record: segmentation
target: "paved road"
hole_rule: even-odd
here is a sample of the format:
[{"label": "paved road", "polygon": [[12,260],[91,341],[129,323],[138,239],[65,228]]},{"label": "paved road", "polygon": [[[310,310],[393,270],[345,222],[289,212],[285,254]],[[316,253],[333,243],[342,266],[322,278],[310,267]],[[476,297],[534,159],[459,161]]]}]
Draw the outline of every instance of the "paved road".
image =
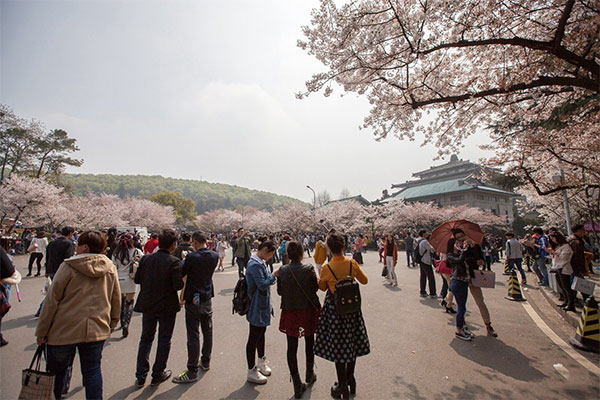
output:
[{"label": "paved road", "polygon": [[[364,314],[371,343],[372,354],[358,359],[356,375],[358,383],[357,398],[368,399],[566,399],[600,399],[600,381],[598,376],[585,369],[550,340],[534,323],[521,304],[505,300],[506,284],[502,278],[500,263],[494,266],[500,281],[496,288],[483,291],[499,338],[488,337],[473,299],[469,299],[467,306],[473,311],[466,318],[477,336],[471,343],[454,339],[453,318],[442,312],[436,299],[421,299],[418,295],[418,271],[407,268],[401,253],[398,269],[399,288],[392,288],[383,284],[376,253],[365,255],[365,269],[371,282],[362,288]],[[168,381],[157,387],[147,387],[137,390],[133,387],[136,355],[141,325],[140,315],[134,315],[128,339],[120,339],[120,331],[116,331],[106,345],[103,356],[104,398],[109,399],[256,399],[289,399],[293,394],[286,363],[286,339],[277,329],[278,311],[273,325],[267,332],[267,354],[274,372],[266,386],[246,384],[245,346],[248,326],[244,317],[231,314],[232,289],[236,281],[236,270],[229,268],[224,272],[215,274],[214,324],[215,340],[211,370],[203,374],[198,382],[190,385],[177,385]],[[42,278],[26,278],[20,286],[24,302],[18,304],[13,296],[13,308],[3,321],[3,334],[10,344],[0,349],[0,399],[16,399],[20,386],[20,371],[28,365],[34,350],[35,311],[41,298]],[[534,288],[524,291],[530,302],[559,336],[566,340],[574,332]],[[186,357],[184,314],[179,313],[168,366],[176,374],[185,368]],[[304,398],[329,399],[329,387],[335,379],[334,364],[317,358],[317,382]],[[84,398],[77,358],[69,398]],[[24,273],[26,257],[16,257],[17,268]],[[599,357],[581,353],[598,366]],[[554,366],[561,363],[567,371],[560,375]],[[276,309],[279,305],[278,295],[273,291]],[[300,358],[301,370],[305,362]]]}]

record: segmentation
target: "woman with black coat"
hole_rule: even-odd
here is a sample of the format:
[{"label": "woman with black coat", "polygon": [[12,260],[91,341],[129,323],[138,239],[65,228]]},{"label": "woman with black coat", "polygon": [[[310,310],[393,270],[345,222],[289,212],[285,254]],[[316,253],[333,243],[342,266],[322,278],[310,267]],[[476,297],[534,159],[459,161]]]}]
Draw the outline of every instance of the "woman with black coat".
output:
[{"label": "woman with black coat", "polygon": [[[294,398],[300,398],[307,387],[316,381],[316,376],[314,372],[314,336],[318,323],[320,308],[320,303],[317,295],[318,283],[314,267],[310,265],[302,264],[304,248],[298,241],[290,241],[288,245],[288,256],[291,260],[290,264],[284,266],[279,269],[277,277],[277,291],[281,298],[281,313],[279,330],[287,335],[287,360],[294,387]],[[299,338],[305,337],[306,371],[306,383],[302,383],[298,370],[297,353]]]},{"label": "woman with black coat", "polygon": [[471,278],[470,272],[466,262],[466,251],[468,247],[463,241],[465,237],[463,230],[453,230],[454,238],[448,240],[446,257],[448,266],[452,268],[450,288],[457,302],[456,325],[456,329],[455,334],[456,338],[467,341],[470,341],[472,338],[471,334],[465,330],[465,322],[466,304],[468,295],[469,285]]}]

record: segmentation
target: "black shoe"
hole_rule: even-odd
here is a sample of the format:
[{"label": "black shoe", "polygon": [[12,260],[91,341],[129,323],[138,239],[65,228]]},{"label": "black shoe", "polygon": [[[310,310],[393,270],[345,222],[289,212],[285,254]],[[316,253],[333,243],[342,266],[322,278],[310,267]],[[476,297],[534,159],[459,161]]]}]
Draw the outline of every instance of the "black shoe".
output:
[{"label": "black shoe", "polygon": [[123,327],[122,334],[122,338],[124,338],[128,337],[129,331],[128,327]]},{"label": "black shoe", "polygon": [[135,385],[137,388],[141,388],[144,387],[145,383],[145,379],[137,378],[136,377]]},{"label": "black shoe", "polygon": [[352,377],[352,378],[348,380],[348,384],[350,393],[351,395],[355,395],[356,393],[356,381],[354,377]]},{"label": "black shoe", "polygon": [[301,381],[299,374],[296,374],[291,376],[292,382],[293,382],[294,394],[294,398],[296,399],[300,399],[307,388],[306,384]]},{"label": "black shoe", "polygon": [[445,299],[443,300],[442,301],[440,305],[442,306],[440,307],[446,307],[447,305],[447,303]]},{"label": "black shoe", "polygon": [[40,275],[42,274],[39,273],[35,274],[35,277],[42,276]]},{"label": "black shoe", "polygon": [[165,370],[167,371],[163,371],[162,375],[158,377],[153,377],[150,384],[152,386],[156,386],[167,380],[171,377],[172,373],[172,371],[170,370]]},{"label": "black shoe", "polygon": [[38,310],[34,315],[35,318],[39,318],[40,314],[40,313]]},{"label": "black shoe", "polygon": [[456,314],[456,312],[451,306],[449,307],[445,307],[446,309],[446,313],[452,314]]},{"label": "black shoe", "polygon": [[336,382],[335,382],[330,391],[331,396],[336,399],[349,399],[349,393],[348,386],[340,387],[340,385]]},{"label": "black shoe", "polygon": [[210,370],[210,361],[205,360],[201,360],[200,364],[200,368],[204,371],[206,371]]},{"label": "black shoe", "polygon": [[420,297],[424,298],[428,296],[426,293],[420,293]]},{"label": "black shoe", "polygon": [[567,307],[568,303],[561,303],[563,304],[558,304],[557,307],[562,308]]},{"label": "black shoe", "polygon": [[26,277],[28,277],[32,276],[31,272],[27,274]]},{"label": "black shoe", "polygon": [[0,341],[0,347],[6,346],[9,342],[7,341],[3,338]]}]

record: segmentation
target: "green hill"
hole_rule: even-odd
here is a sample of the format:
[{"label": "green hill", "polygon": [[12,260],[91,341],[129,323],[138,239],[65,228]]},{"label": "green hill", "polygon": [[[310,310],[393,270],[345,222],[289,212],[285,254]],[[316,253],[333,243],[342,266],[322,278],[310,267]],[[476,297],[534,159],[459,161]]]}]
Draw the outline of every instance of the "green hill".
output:
[{"label": "green hill", "polygon": [[75,194],[80,195],[90,192],[97,193],[115,194],[121,197],[130,196],[144,198],[148,198],[154,194],[168,190],[176,192],[193,199],[196,204],[196,212],[200,213],[221,208],[234,209],[238,207],[249,206],[264,210],[271,210],[291,202],[299,202],[299,200],[290,197],[278,195],[272,193],[244,188],[239,186],[184,179],[167,178],[160,176],[134,175],[87,174],[63,174],[60,181],[67,189]]}]

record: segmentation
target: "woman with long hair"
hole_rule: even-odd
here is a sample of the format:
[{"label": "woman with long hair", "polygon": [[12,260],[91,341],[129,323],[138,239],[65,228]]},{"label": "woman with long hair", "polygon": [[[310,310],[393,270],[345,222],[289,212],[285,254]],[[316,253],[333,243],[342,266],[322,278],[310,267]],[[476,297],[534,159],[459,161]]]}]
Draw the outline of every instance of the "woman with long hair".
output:
[{"label": "woman with long hair", "polygon": [[[277,291],[281,298],[281,313],[279,330],[287,335],[287,360],[293,384],[295,398],[300,398],[307,387],[316,381],[316,376],[314,372],[314,336],[318,324],[320,308],[320,302],[317,295],[318,285],[316,273],[313,265],[302,264],[304,248],[298,241],[291,241],[288,245],[288,252],[291,262],[278,270],[277,279]],[[297,354],[299,339],[305,337],[306,371],[306,383],[302,383],[298,368]]]},{"label": "woman with long hair", "polygon": [[571,264],[571,260],[573,252],[571,247],[563,234],[557,231],[554,231],[549,235],[550,243],[553,255],[553,264],[549,272],[556,274],[556,279],[557,283],[564,295],[564,302],[558,306],[566,311],[576,312],[574,304],[576,294],[571,288],[571,274],[573,274],[573,268]]},{"label": "woman with long hair", "polygon": [[122,296],[120,320],[123,338],[127,337],[129,333],[129,326],[133,310],[134,298],[136,290],[136,285],[132,277],[134,275],[137,264],[143,255],[143,252],[134,246],[134,239],[130,234],[126,233],[121,235],[115,243],[117,243],[112,255],[112,261],[117,269],[120,288]]},{"label": "woman with long hair", "polygon": [[29,260],[28,267],[28,274],[25,276],[32,276],[32,271],[33,263],[36,262],[37,266],[37,272],[35,276],[41,276],[41,262],[44,256],[48,242],[46,234],[42,229],[36,232],[36,237],[32,239],[29,247],[32,248]]}]

